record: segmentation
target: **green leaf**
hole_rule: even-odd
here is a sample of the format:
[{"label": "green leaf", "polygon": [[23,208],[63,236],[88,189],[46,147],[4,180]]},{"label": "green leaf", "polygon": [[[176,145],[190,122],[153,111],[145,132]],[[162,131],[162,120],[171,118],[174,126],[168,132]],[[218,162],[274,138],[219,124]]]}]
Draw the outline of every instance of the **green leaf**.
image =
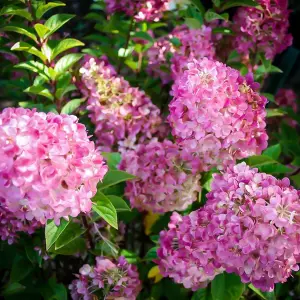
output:
[{"label": "green leaf", "polygon": [[249,284],[248,287],[258,295],[261,299],[268,300],[276,300],[275,292],[274,291],[272,292],[263,292],[256,288],[251,284]]},{"label": "green leaf", "polygon": [[191,0],[191,2],[195,5],[202,15],[203,16],[205,12],[205,8],[202,3],[201,0]]},{"label": "green leaf", "polygon": [[185,24],[190,28],[194,29],[201,28],[202,25],[199,20],[198,20],[194,18],[185,18]]},{"label": "green leaf", "polygon": [[134,60],[126,59],[125,62],[125,64],[129,67],[134,71],[136,71],[139,67],[139,66],[138,62],[132,61]]},{"label": "green leaf", "polygon": [[234,35],[234,34],[233,30],[227,27],[215,27],[217,28],[213,28],[212,32],[215,34],[222,33],[220,34],[227,35]]},{"label": "green leaf", "polygon": [[119,169],[117,167],[119,164],[121,160],[121,154],[117,152],[101,152],[102,156],[104,157],[107,164],[109,168],[109,170],[115,170]]},{"label": "green leaf", "polygon": [[68,298],[67,288],[66,288],[64,284],[60,283],[60,284],[57,283],[55,278],[53,277],[48,280],[48,282],[50,291],[50,294],[44,295],[43,296],[45,300],[67,300]]},{"label": "green leaf", "polygon": [[263,299],[266,300],[267,300],[267,299],[260,290],[256,288],[251,284],[249,284],[248,287],[252,290],[259,296]]},{"label": "green leaf", "polygon": [[211,22],[211,21],[219,19],[223,20],[228,21],[229,15],[226,13],[221,14],[221,15],[211,10],[208,10],[205,14],[205,19],[207,22]]},{"label": "green leaf", "polygon": [[213,4],[217,7],[221,7],[220,6],[221,1],[219,0],[212,0]]},{"label": "green leaf", "polygon": [[192,300],[212,300],[212,297],[211,292],[209,288],[202,288],[200,289],[195,292],[194,293],[191,299]]},{"label": "green leaf", "polygon": [[[55,95],[58,99],[62,99],[65,94],[69,92],[73,91],[77,89],[75,85],[73,84],[69,84],[71,85],[68,85],[62,88],[58,88],[55,94]],[[81,99],[73,99],[76,100],[81,100],[82,103],[85,100]]]},{"label": "green leaf", "polygon": [[212,282],[211,288],[212,298],[214,300],[235,300],[240,299],[245,289],[245,284],[242,283],[240,279],[236,274],[232,273],[229,274],[224,272],[224,273],[217,275]]},{"label": "green leaf", "polygon": [[35,47],[25,42],[16,42],[11,48],[12,51],[24,51],[34,55],[38,57],[44,62],[47,60],[46,56],[40,51]]},{"label": "green leaf", "polygon": [[287,113],[286,112],[280,109],[274,108],[271,109],[271,108],[267,109],[266,110],[267,114],[267,118],[282,116],[283,116]]},{"label": "green leaf", "polygon": [[158,258],[157,253],[158,247],[151,247],[153,248],[149,249],[144,258],[147,260],[151,260],[151,261]]},{"label": "green leaf", "polygon": [[98,189],[101,190],[108,188],[108,187],[128,180],[132,180],[138,178],[126,172],[118,170],[109,170],[105,176],[102,182],[98,184]]},{"label": "green leaf", "polygon": [[181,45],[181,43],[179,39],[175,37],[174,37],[170,39],[170,42],[176,47],[182,46]]},{"label": "green leaf", "polygon": [[107,196],[115,208],[117,212],[124,212],[132,210],[130,208],[125,201],[125,200],[120,197],[113,195],[107,195]]},{"label": "green leaf", "polygon": [[109,224],[113,227],[117,229],[118,229],[117,213],[115,208],[109,199],[104,194],[99,191],[98,191],[95,196],[92,200],[94,202],[93,207],[93,211],[95,212],[101,217]]},{"label": "green leaf", "polygon": [[272,73],[283,73],[283,71],[277,67],[273,65],[271,65],[269,72]]},{"label": "green leaf", "polygon": [[40,103],[36,104],[38,103],[35,103],[27,101],[20,101],[22,102],[18,102],[18,104],[20,107],[27,108],[31,108],[29,109],[35,108],[39,110],[39,111],[43,111],[44,109],[44,105]]},{"label": "green leaf", "polygon": [[42,77],[48,81],[50,78],[49,70],[47,66],[46,66],[42,63],[35,61],[31,60],[31,61],[20,63],[14,66],[15,68],[19,68],[26,69],[39,74]]},{"label": "green leaf", "polygon": [[80,227],[82,226],[78,223],[71,222],[73,223],[68,223],[68,224],[64,230],[60,235],[56,241],[55,244],[55,251],[65,246],[76,239],[77,238],[86,231]]},{"label": "green leaf", "polygon": [[114,244],[107,239],[104,239],[102,240],[96,244],[95,249],[91,251],[94,255],[99,255],[104,256],[104,255],[116,257],[118,256],[118,252],[119,252],[115,244]]},{"label": "green leaf", "polygon": [[38,35],[41,39],[44,39],[45,35],[51,30],[49,28],[42,24],[36,24],[35,23],[34,28]]},{"label": "green leaf", "polygon": [[28,11],[24,9],[20,9],[18,6],[10,5],[9,6],[5,6],[1,9],[0,14],[0,16],[5,15],[15,15],[23,17],[29,21],[32,21],[33,19],[31,15]]},{"label": "green leaf", "polygon": [[1,295],[6,296],[7,296],[19,293],[25,290],[26,288],[25,286],[17,282],[12,282],[14,283],[9,284],[6,287],[1,294]]},{"label": "green leaf", "polygon": [[29,274],[33,269],[33,267],[31,263],[26,259],[20,256],[16,256],[14,260],[10,276],[10,283],[14,282],[18,282],[20,281],[29,275]]},{"label": "green leaf", "polygon": [[84,99],[74,99],[72,100],[67,102],[64,106],[61,111],[62,114],[70,114],[74,112],[84,101]]},{"label": "green leaf", "polygon": [[274,95],[269,93],[261,93],[261,95],[265,96],[270,102],[275,103],[276,103]]},{"label": "green leaf", "polygon": [[265,165],[258,168],[262,172],[270,174],[283,174],[288,173],[293,171],[292,169],[282,164],[278,163],[274,164]]},{"label": "green leaf", "polygon": [[47,252],[55,243],[62,233],[66,228],[70,221],[66,221],[65,219],[61,219],[60,224],[58,227],[53,220],[47,222],[45,229],[46,247]]},{"label": "green leaf", "polygon": [[281,146],[280,144],[276,144],[276,145],[271,146],[264,151],[263,154],[264,155],[268,156],[274,159],[274,160],[278,160],[279,157],[281,153]]},{"label": "green leaf", "polygon": [[222,4],[221,10],[223,11],[233,7],[242,6],[254,7],[258,7],[259,5],[256,1],[250,0],[229,0],[231,1],[227,1],[223,6]]},{"label": "green leaf", "polygon": [[44,24],[48,29],[49,27],[49,32],[44,36],[47,37],[48,37],[55,32],[66,23],[74,17],[74,15],[68,14],[58,14],[51,16]]},{"label": "green leaf", "polygon": [[31,86],[24,90],[24,92],[37,95],[43,96],[47,98],[52,101],[53,101],[54,97],[53,96],[48,89],[41,85],[37,86]]},{"label": "green leaf", "polygon": [[80,253],[86,250],[86,246],[85,239],[78,237],[64,246],[58,249],[53,251],[55,254],[68,255],[73,255],[79,253]]},{"label": "green leaf", "polygon": [[59,74],[65,72],[71,67],[79,60],[82,58],[83,54],[76,54],[72,53],[74,54],[68,54],[59,59],[55,66],[54,70]]},{"label": "green leaf", "polygon": [[259,156],[252,156],[247,159],[247,164],[252,167],[258,167],[271,164],[277,163],[277,161],[270,157],[265,155],[261,155]]},{"label": "green leaf", "polygon": [[30,38],[36,42],[37,42],[37,38],[33,32],[29,27],[24,26],[20,27],[11,25],[8,25],[1,28],[1,31],[5,31],[14,32],[24,35]]},{"label": "green leaf", "polygon": [[265,55],[261,53],[259,56],[260,56],[261,60],[266,71],[267,72],[269,72],[272,64],[271,60],[266,59]]},{"label": "green leaf", "polygon": [[51,56],[51,60],[53,60],[56,56],[65,51],[72,48],[79,46],[84,46],[84,43],[83,43],[78,40],[71,38],[66,38],[68,39],[61,40],[58,44],[53,50],[53,52]]},{"label": "green leaf", "polygon": [[139,256],[135,253],[131,251],[124,249],[122,249],[120,253],[121,256],[124,256],[129,263],[134,264],[138,262],[139,258]]},{"label": "green leaf", "polygon": [[154,42],[154,41],[153,37],[147,32],[139,31],[137,32],[135,32],[133,36],[135,38],[137,38],[145,40],[152,42]]},{"label": "green leaf", "polygon": [[61,6],[65,6],[65,4],[61,2],[50,2],[44,5],[40,5],[36,11],[36,15],[37,19],[41,19],[42,16],[48,11],[53,8]]}]

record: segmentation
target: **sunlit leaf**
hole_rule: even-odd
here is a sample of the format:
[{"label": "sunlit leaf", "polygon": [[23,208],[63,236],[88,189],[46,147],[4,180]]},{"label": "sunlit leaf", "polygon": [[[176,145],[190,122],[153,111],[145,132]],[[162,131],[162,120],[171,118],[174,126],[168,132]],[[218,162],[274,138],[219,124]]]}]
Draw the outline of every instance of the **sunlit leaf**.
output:
[{"label": "sunlit leaf", "polygon": [[61,40],[58,44],[53,50],[53,52],[51,58],[52,59],[53,59],[61,53],[72,48],[79,46],[84,46],[84,44],[78,40],[71,38],[66,38],[68,39]]},{"label": "sunlit leaf", "polygon": [[49,27],[49,32],[44,36],[47,37],[55,32],[66,23],[74,17],[74,15],[68,14],[58,14],[51,16],[44,24],[48,29]]},{"label": "sunlit leaf", "polygon": [[48,3],[43,5],[39,5],[39,6],[36,11],[36,17],[39,19],[48,11],[53,8],[61,6],[65,6],[67,4],[60,2],[50,2]]},{"label": "sunlit leaf", "polygon": [[46,62],[47,59],[44,54],[35,47],[25,42],[18,42],[14,44],[11,49],[13,51],[24,51],[34,55],[38,57],[44,62]]},{"label": "sunlit leaf", "polygon": [[117,229],[118,229],[117,213],[115,208],[109,199],[104,194],[99,191],[98,191],[92,200],[93,201],[93,205],[92,209],[109,224],[113,227]]}]

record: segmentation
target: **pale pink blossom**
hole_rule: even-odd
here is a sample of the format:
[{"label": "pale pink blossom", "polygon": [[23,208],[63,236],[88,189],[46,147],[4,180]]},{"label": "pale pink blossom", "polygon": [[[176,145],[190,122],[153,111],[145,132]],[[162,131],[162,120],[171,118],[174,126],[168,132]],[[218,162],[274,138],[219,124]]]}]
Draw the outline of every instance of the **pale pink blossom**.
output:
[{"label": "pale pink blossom", "polygon": [[4,199],[6,208],[17,217],[29,220],[35,219],[43,224],[49,219],[54,219],[57,224],[60,218],[76,217],[81,212],[90,212],[92,204],[91,199],[97,191],[97,184],[105,175],[107,168],[100,153],[96,151],[94,143],[89,140],[85,126],[79,123],[77,117],[70,115],[58,115],[51,113],[39,113],[34,110],[19,108],[6,108],[0,115],[0,197]]},{"label": "pale pink blossom", "polygon": [[170,113],[168,119],[177,142],[183,150],[186,159],[192,155],[195,170],[206,171],[213,167],[222,168],[238,159],[261,153],[266,148],[268,138],[265,128],[265,118],[266,114],[265,107],[267,101],[265,97],[259,95],[257,91],[259,84],[254,82],[251,73],[244,77],[236,70],[229,67],[222,63],[205,58],[199,61],[192,60],[187,64],[187,68],[182,75],[178,77],[172,88],[173,99],[169,105]]}]

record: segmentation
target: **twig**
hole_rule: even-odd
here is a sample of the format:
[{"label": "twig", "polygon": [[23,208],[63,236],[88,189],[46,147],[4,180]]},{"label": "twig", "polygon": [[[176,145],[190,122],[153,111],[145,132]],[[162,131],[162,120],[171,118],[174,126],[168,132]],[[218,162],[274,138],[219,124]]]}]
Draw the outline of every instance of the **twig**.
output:
[{"label": "twig", "polygon": [[82,222],[83,224],[86,229],[86,233],[85,234],[88,241],[89,245],[91,249],[94,249],[95,247],[92,237],[90,230],[90,227],[88,223],[87,219],[85,215],[83,215],[81,216]]}]

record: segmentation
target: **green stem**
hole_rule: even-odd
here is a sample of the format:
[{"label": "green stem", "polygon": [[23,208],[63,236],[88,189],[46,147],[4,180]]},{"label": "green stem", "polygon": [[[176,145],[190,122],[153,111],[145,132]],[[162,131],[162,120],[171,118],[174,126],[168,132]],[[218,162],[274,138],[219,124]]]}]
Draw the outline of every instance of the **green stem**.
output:
[{"label": "green stem", "polygon": [[[132,16],[130,23],[129,29],[127,33],[126,42],[124,48],[125,49],[124,53],[126,53],[127,50],[129,45],[130,39],[130,34],[133,28],[134,23],[134,19]],[[121,67],[122,63],[124,59],[120,57],[118,66],[117,71],[119,74]]]}]

